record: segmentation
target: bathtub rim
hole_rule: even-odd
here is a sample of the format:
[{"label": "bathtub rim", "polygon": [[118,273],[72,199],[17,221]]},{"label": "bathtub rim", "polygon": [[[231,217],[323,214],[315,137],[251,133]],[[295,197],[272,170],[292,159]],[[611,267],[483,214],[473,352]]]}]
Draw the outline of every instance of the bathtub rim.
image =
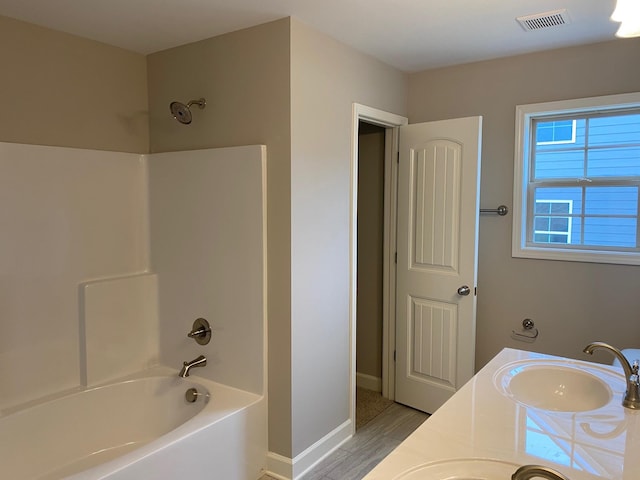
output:
[{"label": "bathtub rim", "polygon": [[[146,369],[102,382],[89,385],[78,385],[68,388],[17,404],[0,409],[0,419],[68,396],[86,392],[114,385],[146,378],[157,377],[168,377],[177,376],[177,370],[163,365],[157,365]],[[214,381],[200,376],[195,372],[187,378],[196,383],[221,386],[235,391],[247,393],[256,396],[257,400],[266,396],[265,395],[241,389]]]}]

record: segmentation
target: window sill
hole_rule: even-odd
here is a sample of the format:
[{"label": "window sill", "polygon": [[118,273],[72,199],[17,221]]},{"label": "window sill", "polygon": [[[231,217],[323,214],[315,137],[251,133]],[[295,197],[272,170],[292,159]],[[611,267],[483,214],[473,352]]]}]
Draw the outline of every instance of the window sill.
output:
[{"label": "window sill", "polygon": [[522,258],[546,260],[579,262],[612,264],[627,265],[640,265],[640,252],[611,252],[611,253],[586,249],[582,250],[567,250],[550,248],[528,247],[523,248],[515,246],[512,250],[512,257],[517,258]]}]

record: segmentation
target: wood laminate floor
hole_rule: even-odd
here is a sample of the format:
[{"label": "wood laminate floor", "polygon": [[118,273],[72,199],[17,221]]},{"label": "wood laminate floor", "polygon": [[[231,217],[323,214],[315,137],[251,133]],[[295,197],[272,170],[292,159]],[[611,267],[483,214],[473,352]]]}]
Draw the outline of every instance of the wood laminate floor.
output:
[{"label": "wood laminate floor", "polygon": [[[394,403],[375,418],[358,430],[353,437],[301,478],[303,480],[360,480],[428,418],[428,414]],[[259,480],[275,480],[266,475]]]}]

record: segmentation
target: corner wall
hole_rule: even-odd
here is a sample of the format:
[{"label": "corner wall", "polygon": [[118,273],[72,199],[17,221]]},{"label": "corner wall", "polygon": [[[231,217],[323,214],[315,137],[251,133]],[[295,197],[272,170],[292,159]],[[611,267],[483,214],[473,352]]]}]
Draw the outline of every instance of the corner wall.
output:
[{"label": "corner wall", "polygon": [[[640,346],[638,282],[640,267],[511,258],[512,216],[480,216],[476,369],[480,368],[505,346],[582,359],[582,349],[588,342],[596,340],[609,342],[621,348]],[[483,115],[483,145],[481,200],[482,208],[493,208],[501,204],[512,205],[515,122],[515,105],[640,91],[640,39],[628,39],[525,55],[427,71],[409,75],[409,117],[411,123],[475,115]],[[541,333],[535,343],[524,343],[510,339],[511,330],[520,328],[523,318],[532,318]],[[606,355],[593,356],[602,360],[611,361]]]},{"label": "corner wall", "polygon": [[[268,311],[269,363],[269,449],[287,457],[291,450],[291,376],[290,292],[290,131],[289,61],[290,57],[289,18],[276,21],[153,54],[148,57],[151,151],[155,153],[216,147],[264,144],[267,148]],[[174,100],[184,102],[201,97],[206,97],[207,105],[204,111],[194,107],[192,125],[181,125],[169,115],[169,103]]]},{"label": "corner wall", "polygon": [[351,173],[350,169],[352,106],[354,102],[402,115],[406,109],[406,77],[401,72],[338,42],[292,18],[291,23],[291,264],[292,426],[293,458],[337,429],[349,428],[350,340],[349,296],[350,292],[350,229]]}]

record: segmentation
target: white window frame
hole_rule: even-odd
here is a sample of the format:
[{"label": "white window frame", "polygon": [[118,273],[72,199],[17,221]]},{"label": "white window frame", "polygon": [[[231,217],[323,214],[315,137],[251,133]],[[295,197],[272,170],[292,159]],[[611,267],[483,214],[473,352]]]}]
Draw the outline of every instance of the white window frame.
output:
[{"label": "white window frame", "polygon": [[546,246],[542,247],[527,245],[526,237],[527,207],[527,188],[530,164],[529,152],[532,139],[531,125],[534,118],[549,117],[589,111],[607,111],[640,106],[640,92],[634,93],[523,105],[516,106],[516,128],[514,169],[513,225],[512,232],[512,257],[524,258],[633,265],[640,265],[640,252],[624,252],[585,248],[579,249],[554,248]]}]

